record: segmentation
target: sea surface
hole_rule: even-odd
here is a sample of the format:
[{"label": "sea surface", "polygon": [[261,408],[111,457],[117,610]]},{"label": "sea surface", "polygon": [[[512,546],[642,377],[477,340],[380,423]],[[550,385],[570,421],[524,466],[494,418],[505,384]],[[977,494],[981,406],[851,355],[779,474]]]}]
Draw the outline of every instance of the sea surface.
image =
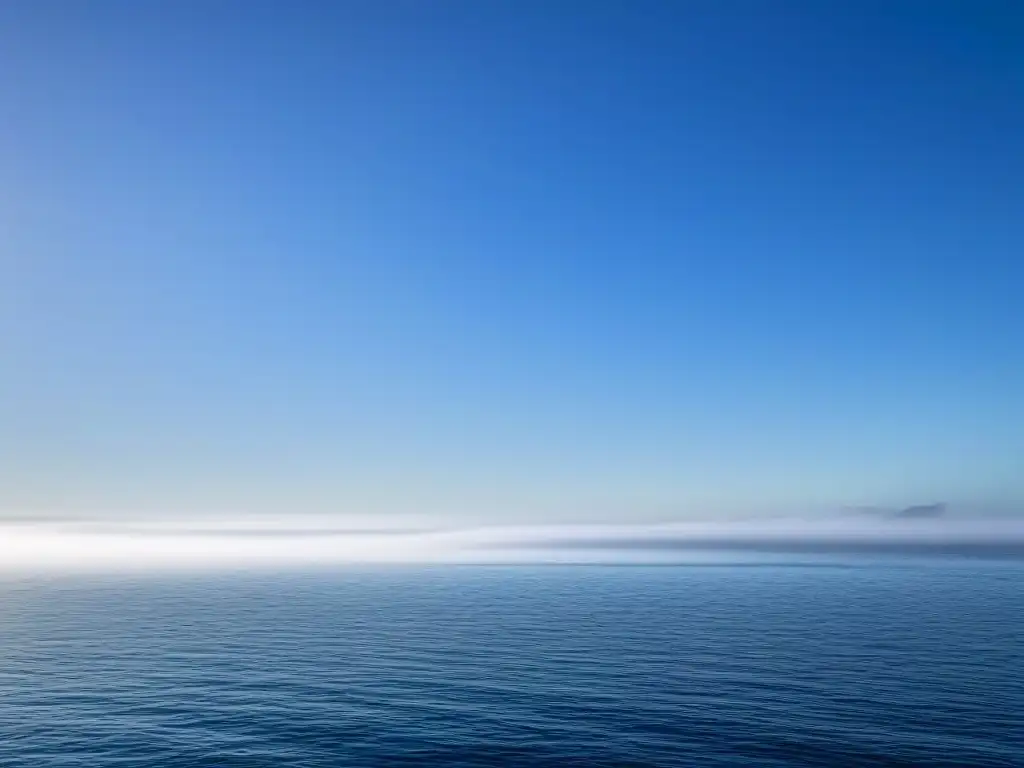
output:
[{"label": "sea surface", "polygon": [[1024,563],[907,560],[857,565],[759,564],[674,567],[375,567],[312,573],[101,576],[4,576],[0,581],[0,766],[7,768],[437,766],[1005,766],[1024,767]]}]

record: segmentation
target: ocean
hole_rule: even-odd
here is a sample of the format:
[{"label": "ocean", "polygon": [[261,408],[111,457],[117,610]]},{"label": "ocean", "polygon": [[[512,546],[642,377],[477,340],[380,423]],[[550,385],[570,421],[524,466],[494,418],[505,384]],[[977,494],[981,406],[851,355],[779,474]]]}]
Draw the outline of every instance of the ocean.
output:
[{"label": "ocean", "polygon": [[1024,767],[1024,563],[897,558],[864,564],[753,563],[670,567],[378,566],[304,572],[4,576],[0,583],[0,763],[5,768],[313,768],[341,766],[885,766]]}]

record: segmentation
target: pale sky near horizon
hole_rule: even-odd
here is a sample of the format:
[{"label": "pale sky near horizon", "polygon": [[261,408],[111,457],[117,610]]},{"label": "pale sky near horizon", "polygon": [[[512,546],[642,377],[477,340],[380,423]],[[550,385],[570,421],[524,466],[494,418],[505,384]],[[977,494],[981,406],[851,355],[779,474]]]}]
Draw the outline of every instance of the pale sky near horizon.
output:
[{"label": "pale sky near horizon", "polygon": [[1011,505],[1024,497],[1024,6],[1011,2],[585,2],[581,1],[173,2],[15,0],[0,7],[0,453],[0,511],[43,515],[74,511],[204,514],[267,512],[452,515],[489,521],[637,519],[928,502]]}]

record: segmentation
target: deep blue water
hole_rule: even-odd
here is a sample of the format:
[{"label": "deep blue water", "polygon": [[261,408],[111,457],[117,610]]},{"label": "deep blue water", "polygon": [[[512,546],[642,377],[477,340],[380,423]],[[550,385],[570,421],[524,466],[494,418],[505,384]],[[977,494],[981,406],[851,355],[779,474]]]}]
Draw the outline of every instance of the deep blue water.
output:
[{"label": "deep blue water", "polygon": [[6,577],[0,584],[0,765],[9,768],[356,766],[1024,766],[1024,565],[921,562],[859,567],[452,567],[351,569],[328,574],[29,578]]}]

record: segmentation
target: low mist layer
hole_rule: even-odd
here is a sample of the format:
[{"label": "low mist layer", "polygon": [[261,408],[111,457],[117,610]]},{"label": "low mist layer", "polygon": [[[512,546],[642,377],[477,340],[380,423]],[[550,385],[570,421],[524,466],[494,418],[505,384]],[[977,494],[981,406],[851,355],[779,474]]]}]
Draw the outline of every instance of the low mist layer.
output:
[{"label": "low mist layer", "polygon": [[7,569],[91,568],[105,570],[127,568],[291,567],[355,563],[598,563],[637,564],[705,561],[753,554],[817,556],[856,555],[919,555],[1024,558],[1024,519],[882,518],[864,516],[820,519],[778,519],[722,522],[685,522],[667,524],[452,527],[423,525],[423,521],[391,521],[389,525],[337,518],[224,519],[220,520],[8,520],[0,524],[0,558]]}]

